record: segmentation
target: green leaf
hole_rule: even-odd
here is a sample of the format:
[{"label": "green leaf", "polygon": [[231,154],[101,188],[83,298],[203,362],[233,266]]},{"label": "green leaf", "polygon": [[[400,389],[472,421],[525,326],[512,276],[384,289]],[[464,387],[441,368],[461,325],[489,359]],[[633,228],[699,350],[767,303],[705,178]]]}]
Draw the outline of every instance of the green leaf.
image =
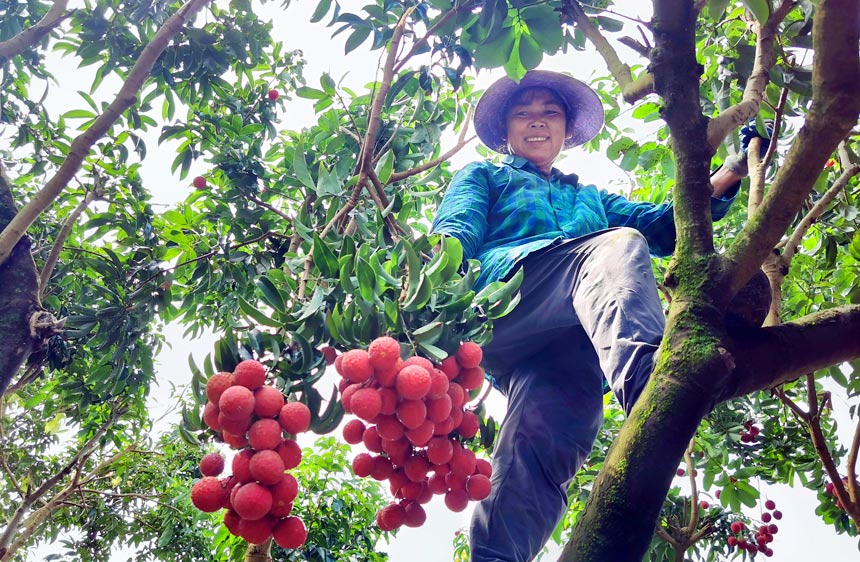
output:
[{"label": "green leaf", "polygon": [[411,296],[408,296],[402,307],[404,311],[415,311],[425,306],[432,296],[432,283],[428,276],[421,273],[418,285],[414,290],[410,291]]},{"label": "green leaf", "polygon": [[365,41],[371,32],[371,27],[359,27],[353,31],[351,35],[346,39],[344,53],[347,54],[355,49]]},{"label": "green leaf", "polygon": [[543,57],[543,49],[539,43],[530,35],[521,35],[518,48],[519,50],[519,58],[522,65],[526,70],[531,70],[537,67],[540,63]]},{"label": "green leaf", "polygon": [[422,342],[417,343],[418,348],[422,350],[429,358],[437,362],[441,362],[450,355],[444,350],[431,344],[426,343]]},{"label": "green leaf", "polygon": [[618,32],[622,30],[624,25],[622,21],[618,20],[608,17],[602,16],[598,16],[597,19],[600,28],[610,32]]},{"label": "green leaf", "polygon": [[389,149],[378,162],[375,170],[378,178],[383,184],[387,184],[390,178],[394,168],[395,158],[394,151]]},{"label": "green leaf", "polygon": [[756,17],[760,24],[764,24],[767,20],[770,14],[770,8],[768,0],[742,0],[747,9]]},{"label": "green leaf", "polygon": [[421,343],[430,344],[436,343],[443,332],[444,323],[439,321],[433,321],[413,331],[412,335],[415,340]]},{"label": "green leaf", "polygon": [[255,283],[260,290],[264,301],[277,312],[286,313],[286,307],[284,299],[280,292],[271,280],[267,276],[262,276],[257,278]]},{"label": "green leaf", "polygon": [[376,286],[375,277],[372,266],[367,261],[360,257],[356,259],[356,271],[359,287],[358,285],[359,292],[364,300],[370,302],[374,300]]},{"label": "green leaf", "polygon": [[329,97],[326,93],[320,90],[310,87],[306,86],[302,86],[296,89],[296,95],[301,98],[317,100],[324,99]]},{"label": "green leaf", "polygon": [[305,158],[304,143],[300,142],[296,145],[293,161],[293,172],[302,184],[307,188],[313,190],[315,189],[315,184],[310,174]]},{"label": "green leaf", "polygon": [[327,14],[330,8],[331,4],[331,0],[321,0],[317,6],[311,17],[310,22],[315,23],[321,21],[323,17]]},{"label": "green leaf", "polygon": [[282,324],[274,320],[248,302],[245,298],[239,295],[238,302],[240,310],[258,323],[264,325],[274,327],[280,327]]},{"label": "green leaf", "polygon": [[312,254],[314,262],[324,277],[331,278],[337,278],[339,275],[339,265],[336,256],[323,240],[319,236],[315,231],[313,238],[313,245]]},{"label": "green leaf", "polygon": [[512,55],[515,44],[516,37],[512,28],[506,28],[498,35],[490,41],[483,44],[475,51],[474,56],[475,65],[480,68],[497,68],[505,65]]}]

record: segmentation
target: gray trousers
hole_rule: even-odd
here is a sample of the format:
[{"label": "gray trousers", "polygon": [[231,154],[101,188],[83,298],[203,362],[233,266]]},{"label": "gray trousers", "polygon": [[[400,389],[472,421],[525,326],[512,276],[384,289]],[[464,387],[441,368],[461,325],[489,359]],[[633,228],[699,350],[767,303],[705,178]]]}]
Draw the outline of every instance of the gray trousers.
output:
[{"label": "gray trousers", "polygon": [[484,364],[509,402],[493,454],[492,494],[476,506],[470,529],[472,562],[530,562],[541,550],[567,509],[567,486],[588,455],[603,421],[603,377],[628,414],[652,371],[654,354],[663,335],[665,320],[651,268],[647,242],[637,230],[617,228],[562,242],[523,259],[524,279],[521,288],[522,300],[511,314],[494,322],[494,339],[484,350]]}]

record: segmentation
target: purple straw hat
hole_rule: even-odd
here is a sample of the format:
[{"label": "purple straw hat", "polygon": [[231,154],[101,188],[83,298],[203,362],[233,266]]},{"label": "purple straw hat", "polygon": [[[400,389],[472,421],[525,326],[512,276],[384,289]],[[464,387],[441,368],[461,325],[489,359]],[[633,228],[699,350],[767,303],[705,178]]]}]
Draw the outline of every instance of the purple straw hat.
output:
[{"label": "purple straw hat", "polygon": [[484,93],[479,100],[474,113],[474,122],[476,133],[484,144],[492,150],[504,154],[508,152],[506,139],[507,129],[505,114],[511,99],[521,88],[540,87],[550,89],[559,95],[566,105],[567,122],[567,131],[572,132],[572,136],[566,140],[563,149],[567,149],[584,143],[593,138],[601,130],[604,119],[604,113],[601,101],[595,92],[586,84],[568,75],[552,71],[540,70],[533,70],[526,73],[518,84],[506,76],[493,83]]}]

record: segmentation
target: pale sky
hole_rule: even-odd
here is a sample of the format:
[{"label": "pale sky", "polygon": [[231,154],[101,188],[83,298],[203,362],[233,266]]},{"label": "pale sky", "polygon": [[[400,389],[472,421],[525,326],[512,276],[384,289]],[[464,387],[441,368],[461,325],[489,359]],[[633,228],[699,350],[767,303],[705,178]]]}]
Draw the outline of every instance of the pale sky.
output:
[{"label": "pale sky", "polygon": [[[308,24],[310,14],[318,3],[313,0],[293,2],[285,15],[277,2],[267,2],[258,13],[269,14],[276,23],[275,32],[288,49],[302,49],[307,62],[304,73],[308,85],[316,86],[321,72],[329,72],[337,83],[344,76],[346,84],[359,91],[374,73],[380,52],[367,53],[359,49],[344,57],[342,44],[348,33],[327,41],[333,30],[320,24]],[[775,500],[784,516],[772,547],[775,553],[771,560],[794,562],[822,559],[838,562],[858,559],[857,539],[837,535],[813,513],[817,502],[814,493],[802,488],[777,487],[763,490],[763,495]],[[466,527],[471,508],[460,514],[450,513],[438,497],[426,506],[428,514],[427,523],[419,529],[404,528],[385,549],[393,562],[441,562],[453,560],[452,540],[456,529]],[[169,402],[171,385],[182,386],[190,380],[187,364],[188,354],[193,353],[199,365],[212,348],[212,337],[206,337],[193,341],[183,341],[181,327],[169,326],[165,332],[167,342],[177,342],[173,348],[166,347],[157,360],[160,384],[151,391],[152,412],[168,412],[172,406]],[[142,170],[144,181],[157,201],[168,204],[184,200],[191,191],[190,178],[206,171],[206,164],[198,160],[185,182],[169,175],[169,165],[175,154],[172,147],[158,147],[155,140],[147,141],[148,158]],[[559,166],[567,172],[577,172],[584,181],[605,187],[624,188],[628,180],[623,172],[603,157],[573,150]],[[608,74],[602,61],[595,54],[572,51],[543,63],[542,68],[567,71],[586,81],[593,77]],[[71,109],[57,105],[60,101],[55,93],[89,89],[91,68],[69,71],[68,60],[53,60],[51,70],[62,84],[46,102],[58,111]],[[285,129],[299,129],[314,122],[312,104],[307,100],[298,99],[289,102],[280,125]],[[650,3],[634,0],[627,0],[618,11],[644,19],[650,16]],[[849,443],[852,432],[844,399],[836,397],[833,405],[846,416],[841,429],[842,443]],[[494,391],[488,404],[495,418],[502,419],[505,400]],[[110,100],[116,91],[107,80],[95,97],[96,101]],[[478,157],[472,149],[467,148],[453,160],[459,166]],[[478,81],[479,87],[485,87],[502,74],[496,71],[482,74]],[[47,546],[32,553],[29,560],[41,560],[49,552],[59,552]],[[357,13],[364,2],[348,0],[342,3],[344,11],[351,9]],[[130,552],[122,551],[112,558],[111,562],[125,562]],[[555,560],[559,549],[553,547],[543,561]],[[178,413],[172,412],[162,423],[178,420]],[[72,0],[73,7],[82,4],[81,0]]]}]

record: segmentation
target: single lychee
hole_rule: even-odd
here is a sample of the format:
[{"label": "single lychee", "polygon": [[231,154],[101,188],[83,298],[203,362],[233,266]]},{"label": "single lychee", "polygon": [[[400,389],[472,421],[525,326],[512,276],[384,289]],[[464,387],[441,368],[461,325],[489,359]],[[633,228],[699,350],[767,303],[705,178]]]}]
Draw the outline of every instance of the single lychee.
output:
[{"label": "single lychee", "polygon": [[352,445],[360,443],[362,440],[362,435],[366,428],[365,424],[361,420],[353,419],[346,423],[343,428],[342,432],[345,442]]},{"label": "single lychee", "polygon": [[483,500],[490,495],[491,489],[490,479],[482,474],[474,474],[468,477],[466,484],[466,489],[469,499],[477,501]]},{"label": "single lychee", "polygon": [[445,476],[445,481],[449,489],[454,490],[466,490],[466,484],[469,476],[458,472],[448,472]]},{"label": "single lychee", "polygon": [[192,183],[195,188],[199,190],[205,189],[207,185],[207,181],[205,177],[201,176],[197,176],[193,178]]},{"label": "single lychee", "polygon": [[403,425],[395,416],[387,415],[380,415],[376,421],[376,429],[379,436],[384,440],[392,441],[400,439],[404,434],[405,429]]},{"label": "single lychee", "polygon": [[220,479],[221,484],[224,489],[225,493],[224,500],[222,504],[222,508],[229,509],[233,508],[230,502],[230,496],[233,490],[236,486],[240,484],[239,480],[233,476],[229,476]]},{"label": "single lychee", "polygon": [[472,439],[478,432],[480,423],[478,415],[471,411],[465,411],[461,422],[456,429],[459,434],[465,439]]},{"label": "single lychee", "polygon": [[452,402],[451,397],[447,394],[443,394],[440,398],[430,399],[426,400],[427,412],[427,418],[435,423],[441,423],[449,417],[452,410]]},{"label": "single lychee", "polygon": [[380,414],[387,415],[392,415],[395,413],[398,401],[398,397],[396,391],[391,388],[381,388],[378,389],[382,402],[380,409]]},{"label": "single lychee", "polygon": [[362,441],[367,449],[372,452],[379,453],[382,451],[381,438],[376,427],[377,426],[368,426],[362,436]]},{"label": "single lychee", "polygon": [[403,525],[405,518],[405,509],[398,503],[391,503],[380,510],[377,517],[377,523],[380,529],[386,531],[392,531]]},{"label": "single lychee", "polygon": [[427,395],[428,398],[436,399],[446,394],[449,386],[449,381],[444,372],[439,369],[435,368],[431,371],[431,385]]},{"label": "single lychee", "polygon": [[450,440],[448,438],[439,436],[441,437],[433,437],[429,442],[426,448],[428,460],[432,463],[436,465],[444,464],[449,462],[453,455],[453,447]]},{"label": "single lychee", "polygon": [[347,386],[341,391],[341,402],[345,412],[352,415],[353,411],[351,405],[351,401],[353,394],[362,388],[361,384],[352,383]]},{"label": "single lychee", "polygon": [[467,492],[465,490],[453,489],[445,494],[444,503],[451,511],[460,512],[466,509],[469,499]]},{"label": "single lychee", "polygon": [[241,451],[233,457],[232,464],[232,474],[241,482],[249,482],[253,480],[249,468],[249,463],[254,454],[254,450],[246,449]]},{"label": "single lychee", "polygon": [[447,393],[451,400],[453,410],[454,409],[461,408],[465,403],[466,395],[465,391],[461,385],[457,383],[450,383]]},{"label": "single lychee", "polygon": [[388,479],[393,472],[394,469],[390,459],[383,456],[376,456],[373,460],[373,466],[370,475],[373,479],[380,481]]},{"label": "single lychee", "polygon": [[458,378],[459,384],[466,390],[473,390],[481,387],[484,381],[485,375],[483,369],[479,367],[473,368],[464,368],[462,369]]},{"label": "single lychee", "polygon": [[431,387],[432,379],[429,371],[426,369],[417,365],[408,365],[401,369],[397,376],[395,384],[398,393],[404,400],[419,400],[427,395]]},{"label": "single lychee", "polygon": [[398,406],[396,412],[397,417],[404,426],[409,429],[414,429],[421,425],[427,417],[427,409],[425,403],[421,400],[403,400]]},{"label": "single lychee", "polygon": [[447,484],[446,479],[444,474],[434,474],[428,481],[428,487],[432,493],[437,495],[441,494],[445,494],[449,489]]},{"label": "single lychee", "polygon": [[388,336],[382,336],[372,341],[368,348],[369,362],[376,371],[384,370],[392,368],[400,357],[400,347],[397,340]]},{"label": "single lychee", "polygon": [[270,490],[272,494],[273,501],[271,510],[271,514],[277,517],[285,517],[290,514],[293,502],[297,496],[298,486],[297,480],[292,475],[287,473],[277,484],[271,486]]},{"label": "single lychee", "polygon": [[435,423],[428,419],[426,419],[417,427],[406,431],[406,436],[410,443],[418,447],[426,446],[433,436],[435,429]]},{"label": "single lychee", "polygon": [[234,385],[234,374],[227,372],[219,372],[211,377],[207,382],[206,387],[206,393],[208,401],[216,405],[218,404],[221,394],[227,389]]},{"label": "single lychee", "polygon": [[320,350],[324,357],[326,365],[330,366],[334,364],[338,355],[337,351],[334,347],[328,346],[323,346]]},{"label": "single lychee", "polygon": [[767,500],[766,500],[764,504],[766,509],[770,510],[774,510],[776,506],[774,501],[769,499]]},{"label": "single lychee", "polygon": [[285,402],[284,397],[280,390],[271,386],[262,386],[254,391],[255,404],[254,409],[254,414],[262,418],[276,418]]},{"label": "single lychee", "polygon": [[276,520],[272,517],[263,517],[255,520],[240,519],[238,526],[239,535],[251,544],[261,544],[266,542],[272,535],[272,530]]},{"label": "single lychee", "polygon": [[222,439],[232,448],[237,450],[247,446],[248,444],[247,440],[244,435],[236,435],[225,431],[222,434]]},{"label": "single lychee", "polygon": [[224,469],[225,463],[224,457],[220,454],[215,452],[204,455],[202,458],[199,465],[200,471],[204,476],[219,476]]},{"label": "single lychee", "polygon": [[239,363],[235,368],[233,372],[235,385],[243,386],[251,390],[255,390],[264,384],[266,376],[265,367],[259,362],[255,360],[246,360]]},{"label": "single lychee", "polygon": [[374,459],[369,453],[360,453],[352,460],[352,466],[354,474],[359,477],[366,477],[370,475],[374,464]]},{"label": "single lychee", "polygon": [[272,101],[277,101],[280,95],[279,91],[275,89],[271,89],[267,94],[268,99]]},{"label": "single lychee", "polygon": [[482,474],[488,477],[488,478],[492,476],[492,466],[490,462],[485,459],[476,458],[476,474]]},{"label": "single lychee", "polygon": [[468,476],[474,474],[476,465],[476,460],[475,453],[469,449],[461,446],[454,446],[452,458],[449,463],[452,471]]},{"label": "single lychee", "polygon": [[372,388],[361,388],[354,393],[351,398],[350,403],[351,408],[354,414],[358,417],[365,420],[371,420],[379,415],[382,405],[382,399],[378,391]]},{"label": "single lychee", "polygon": [[467,369],[478,367],[482,359],[482,348],[473,342],[463,342],[456,354],[456,358],[458,363],[462,368]]},{"label": "single lychee", "polygon": [[214,512],[221,509],[226,493],[219,479],[213,476],[205,476],[195,483],[191,490],[191,500],[195,507],[204,512]]},{"label": "single lychee", "polygon": [[429,470],[429,463],[427,459],[421,456],[415,455],[406,458],[403,468],[406,475],[411,482],[420,482],[424,481]]},{"label": "single lychee", "polygon": [[256,421],[252,424],[247,434],[247,438],[251,447],[256,450],[274,450],[283,442],[282,437],[282,430],[281,426],[277,420],[269,418],[264,418]]},{"label": "single lychee", "polygon": [[456,360],[456,356],[450,356],[443,360],[439,366],[439,369],[446,374],[447,378],[451,381],[458,376],[460,371],[460,367]]},{"label": "single lychee", "polygon": [[375,370],[374,377],[381,387],[388,388],[395,386],[397,375],[399,371],[396,365],[387,369]]},{"label": "single lychee", "polygon": [[288,402],[282,407],[278,418],[280,423],[284,430],[293,435],[307,431],[310,425],[311,415],[309,408],[304,403],[298,402]]},{"label": "single lychee", "polygon": [[218,406],[221,415],[232,420],[237,420],[250,417],[254,409],[254,396],[250,389],[243,386],[235,385],[224,390],[219,399]]},{"label": "single lychee", "polygon": [[303,545],[307,539],[307,531],[302,519],[296,516],[292,516],[284,519],[277,524],[273,530],[273,536],[274,540],[281,548],[290,549],[294,549]]},{"label": "single lychee", "polygon": [[730,528],[732,532],[736,534],[739,533],[745,529],[745,524],[741,521],[735,521],[731,523]]},{"label": "single lychee", "polygon": [[255,453],[249,462],[249,469],[252,477],[263,484],[272,485],[277,484],[284,477],[285,471],[284,463],[279,454],[273,450],[260,450]]},{"label": "single lychee", "polygon": [[408,527],[416,528],[422,526],[426,520],[426,513],[422,506],[417,502],[413,501],[414,502],[408,502],[404,507],[405,516],[404,517],[404,524]]},{"label": "single lychee", "polygon": [[234,419],[229,418],[222,413],[219,413],[218,423],[222,430],[222,431],[236,435],[244,435],[251,425],[251,416],[245,416]]},{"label": "single lychee", "polygon": [[429,372],[432,372],[434,365],[427,359],[423,357],[419,356],[411,356],[406,359],[402,362],[401,369],[407,366],[415,365],[422,367]]},{"label": "single lychee", "polygon": [[406,438],[402,437],[396,440],[382,440],[382,446],[383,450],[389,457],[394,464],[399,465],[403,465],[412,451],[412,445]]},{"label": "single lychee", "polygon": [[216,404],[212,402],[207,402],[203,410],[203,421],[211,430],[218,432],[222,430],[218,421],[218,417],[220,413]]},{"label": "single lychee", "polygon": [[241,519],[239,515],[231,508],[225,512],[223,520],[225,526],[231,534],[235,536],[239,536],[238,525]]},{"label": "single lychee", "polygon": [[233,508],[243,519],[254,520],[260,519],[268,513],[272,505],[272,495],[268,488],[255,482],[251,482],[243,485],[235,490],[233,495],[232,502]]},{"label": "single lychee", "polygon": [[368,352],[360,349],[354,349],[342,354],[341,369],[344,377],[356,383],[364,382],[370,378],[373,374],[373,369]]}]

